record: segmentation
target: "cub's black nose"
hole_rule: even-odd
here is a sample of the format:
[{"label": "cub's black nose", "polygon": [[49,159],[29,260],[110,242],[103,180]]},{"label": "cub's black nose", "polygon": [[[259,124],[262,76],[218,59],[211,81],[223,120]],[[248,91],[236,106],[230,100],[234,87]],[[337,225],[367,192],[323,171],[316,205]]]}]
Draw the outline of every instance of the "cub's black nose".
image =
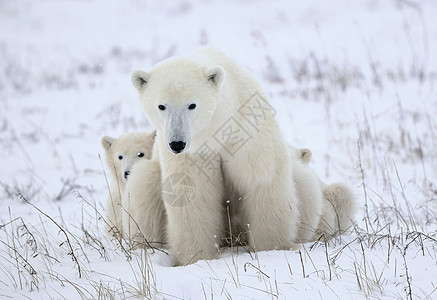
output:
[{"label": "cub's black nose", "polygon": [[127,178],[130,173],[130,171],[125,171],[124,173],[124,177],[127,181]]},{"label": "cub's black nose", "polygon": [[170,147],[175,153],[179,153],[183,151],[186,145],[186,143],[182,141],[174,141],[170,143],[169,144]]}]

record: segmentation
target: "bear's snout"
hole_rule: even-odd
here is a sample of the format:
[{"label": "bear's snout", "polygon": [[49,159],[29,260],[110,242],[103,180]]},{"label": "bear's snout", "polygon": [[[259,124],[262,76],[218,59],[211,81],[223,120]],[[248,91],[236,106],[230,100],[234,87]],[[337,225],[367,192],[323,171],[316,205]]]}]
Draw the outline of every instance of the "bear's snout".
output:
[{"label": "bear's snout", "polygon": [[180,141],[174,141],[170,143],[169,142],[170,149],[177,154],[178,153],[182,152],[185,148],[186,144],[186,142]]},{"label": "bear's snout", "polygon": [[129,176],[130,172],[130,171],[129,170],[124,172],[124,177],[126,181],[128,176]]}]

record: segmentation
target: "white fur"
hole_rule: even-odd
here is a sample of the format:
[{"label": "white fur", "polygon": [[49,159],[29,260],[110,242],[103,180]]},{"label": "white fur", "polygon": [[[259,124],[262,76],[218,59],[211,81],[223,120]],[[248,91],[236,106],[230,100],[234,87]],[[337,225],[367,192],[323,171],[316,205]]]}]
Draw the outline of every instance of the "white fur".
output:
[{"label": "white fur", "polygon": [[[148,73],[137,71],[133,73],[132,80],[139,93],[141,102],[146,114],[159,133],[157,138],[163,181],[176,173],[188,174],[195,183],[196,192],[191,202],[182,207],[175,207],[169,204],[168,196],[164,194],[163,198],[168,218],[168,233],[169,243],[177,265],[195,262],[200,259],[209,259],[216,256],[218,240],[223,238],[224,231],[222,223],[224,218],[223,204],[225,187],[224,183],[229,182],[238,195],[242,195],[241,206],[241,222],[248,225],[250,245],[257,250],[280,249],[290,249],[297,239],[297,223],[299,219],[298,203],[294,186],[291,181],[291,164],[287,146],[283,138],[272,110],[268,111],[262,118],[256,120],[245,118],[241,111],[253,97],[268,98],[252,75],[219,51],[205,47],[192,56],[171,58],[158,64]],[[222,174],[212,172],[207,176],[200,174],[196,164],[203,160],[198,151],[205,143],[220,157]],[[246,143],[235,143],[235,139],[226,140],[220,137],[222,126],[234,124],[233,129],[239,129],[236,137]],[[186,145],[182,153],[176,154],[168,148],[174,135],[183,138]],[[165,105],[171,109],[166,116],[159,110],[158,105]],[[191,103],[197,103],[195,112],[184,112]],[[172,128],[178,123],[181,128]]]},{"label": "white fur", "polygon": [[[145,132],[136,132],[123,135],[118,138],[112,138],[108,136],[104,136],[101,141],[103,147],[105,151],[106,162],[111,174],[111,182],[109,186],[109,193],[106,204],[106,220],[108,233],[115,236],[120,237],[122,230],[122,211],[121,200],[125,190],[126,181],[129,176],[126,172],[131,172],[133,165],[139,161],[147,160],[151,158],[154,141],[156,132],[149,133]],[[145,155],[140,157],[138,153],[142,153]]]}]

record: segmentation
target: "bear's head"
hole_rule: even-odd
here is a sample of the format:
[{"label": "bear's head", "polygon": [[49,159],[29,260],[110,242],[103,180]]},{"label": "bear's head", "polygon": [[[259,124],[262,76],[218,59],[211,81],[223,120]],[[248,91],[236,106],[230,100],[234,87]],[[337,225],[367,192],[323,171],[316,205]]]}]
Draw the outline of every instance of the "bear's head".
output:
[{"label": "bear's head", "polygon": [[185,58],[173,58],[165,61],[154,67],[150,72],[138,71],[133,72],[132,77],[133,84],[139,93],[141,103],[149,120],[162,134],[168,150],[175,154],[190,150],[190,145],[202,143],[202,134],[208,131],[212,119],[216,110],[224,79],[224,69],[219,66],[207,66],[193,59]]},{"label": "bear's head", "polygon": [[143,132],[137,132],[125,134],[118,138],[113,138],[108,136],[104,136],[101,141],[103,147],[105,151],[106,162],[114,179],[121,183],[126,181],[133,165],[140,159],[150,159],[152,155],[152,149],[155,141],[156,131],[151,132],[153,133]]}]

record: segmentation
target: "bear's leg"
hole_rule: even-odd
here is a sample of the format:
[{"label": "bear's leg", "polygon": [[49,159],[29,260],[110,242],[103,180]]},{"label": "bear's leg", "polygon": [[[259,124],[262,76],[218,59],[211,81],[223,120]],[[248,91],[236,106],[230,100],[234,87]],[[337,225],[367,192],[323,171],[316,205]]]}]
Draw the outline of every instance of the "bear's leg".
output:
[{"label": "bear's leg", "polygon": [[[190,264],[202,259],[211,259],[217,256],[219,244],[221,244],[224,230],[224,217],[223,201],[224,193],[222,176],[220,171],[216,174],[205,174],[189,163],[185,164],[180,164],[173,160],[173,164],[169,167],[163,166],[163,184],[162,188],[167,217],[168,227],[167,225],[168,242],[175,261],[175,265],[185,265]],[[193,160],[196,158],[189,158]]]},{"label": "bear's leg", "polygon": [[241,197],[240,203],[241,211],[239,215],[248,234],[247,240],[252,247],[258,251],[276,249],[288,249],[296,247],[294,243],[297,239],[297,226],[299,218],[298,201],[292,175],[292,170],[287,148],[285,143],[274,143],[274,135],[269,130],[259,131],[264,135],[259,138],[251,140],[233,156],[228,156],[224,158],[223,170],[226,180],[233,184],[237,192]]},{"label": "bear's leg", "polygon": [[257,251],[276,249],[285,249],[296,248],[292,240],[296,240],[298,215],[299,215],[295,193],[290,176],[289,179],[281,178],[274,178],[270,183],[255,183],[256,189],[248,189],[242,192],[243,195],[242,204],[248,223],[247,228],[249,235],[248,239],[251,246]]}]

